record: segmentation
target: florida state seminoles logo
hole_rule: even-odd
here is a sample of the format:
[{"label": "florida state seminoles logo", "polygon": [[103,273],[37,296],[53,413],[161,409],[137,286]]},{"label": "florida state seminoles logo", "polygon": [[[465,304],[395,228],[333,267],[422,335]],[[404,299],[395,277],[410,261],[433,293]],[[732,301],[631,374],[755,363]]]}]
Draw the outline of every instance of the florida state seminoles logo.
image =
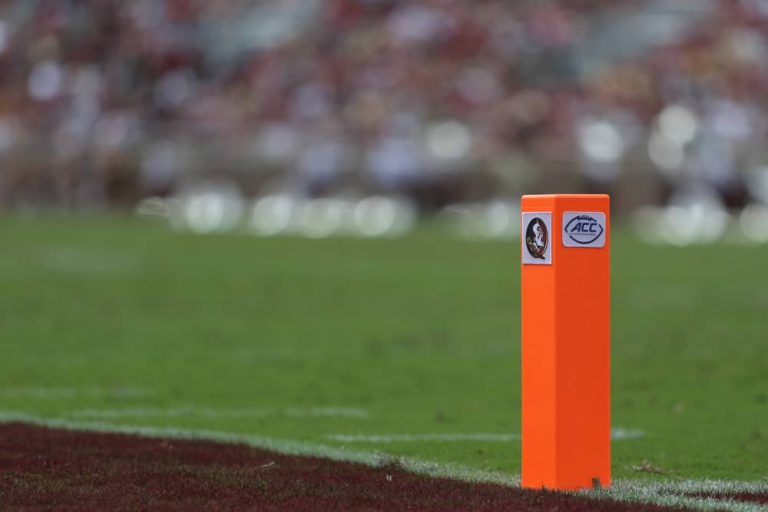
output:
[{"label": "florida state seminoles logo", "polygon": [[544,260],[549,241],[549,235],[547,227],[544,221],[540,217],[535,217],[530,220],[527,226],[525,235],[526,239],[526,247],[529,254],[534,258]]}]

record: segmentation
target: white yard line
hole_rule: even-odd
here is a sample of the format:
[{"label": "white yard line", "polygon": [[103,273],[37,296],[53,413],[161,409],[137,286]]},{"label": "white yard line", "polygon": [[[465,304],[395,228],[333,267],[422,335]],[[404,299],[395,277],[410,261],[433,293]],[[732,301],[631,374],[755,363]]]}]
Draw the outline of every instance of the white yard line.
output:
[{"label": "white yard line", "polygon": [[399,443],[433,441],[443,442],[472,441],[509,442],[519,440],[520,438],[519,434],[468,433],[428,433],[426,434],[375,435],[360,435],[334,434],[325,436],[326,439],[340,442],[351,443],[372,443],[376,444]]},{"label": "white yard line", "polygon": [[[362,443],[379,444],[421,442],[462,442],[466,441],[487,442],[512,442],[520,440],[520,434],[514,433],[503,434],[495,433],[424,433],[420,434],[376,434],[372,435],[354,434],[332,434],[324,437],[329,440],[347,443]],[[644,437],[644,432],[634,429],[617,428],[613,430],[611,436],[613,440],[630,440]]]},{"label": "white yard line", "polygon": [[15,422],[23,422],[47,427],[96,432],[133,434],[142,436],[197,440],[208,440],[232,443],[239,443],[254,447],[290,455],[297,455],[321,457],[341,461],[355,462],[373,466],[379,466],[392,463],[407,470],[421,474],[470,481],[487,482],[514,486],[519,484],[519,476],[498,472],[491,472],[454,464],[438,463],[409,458],[395,457],[378,452],[359,451],[319,444],[261,436],[237,434],[217,431],[138,426],[117,425],[99,421],[81,421],[62,419],[51,419],[36,415],[13,411],[0,411],[0,423]]},{"label": "white yard line", "polygon": [[87,388],[59,387],[13,387],[9,388],[0,388],[0,398],[16,398],[42,400],[67,400],[83,398],[141,398],[151,396],[153,393],[149,390],[137,387]]},{"label": "white yard line", "polygon": [[628,440],[639,439],[645,437],[645,432],[637,429],[627,429],[619,427],[611,430],[611,440]]},{"label": "white yard line", "polygon": [[683,493],[700,492],[727,493],[741,492],[768,493],[768,485],[754,482],[714,481],[688,481],[673,482],[618,481],[609,489],[586,493],[590,496],[613,499],[633,503],[641,502],[667,506],[689,507],[701,510],[725,510],[735,512],[765,512],[767,507],[763,504],[743,502],[731,500],[682,496]]},{"label": "white yard line", "polygon": [[83,248],[58,247],[49,249],[43,252],[42,262],[47,269],[58,273],[88,276],[111,276],[137,273],[141,265],[141,258],[139,254],[120,251],[108,251]]},{"label": "white yard line", "polygon": [[688,480],[679,482],[666,482],[662,481],[654,482],[644,482],[642,486],[646,487],[650,486],[660,492],[684,492],[695,493],[699,492],[716,493],[768,493],[768,480],[761,482],[747,482],[714,480]]},{"label": "white yard line", "polygon": [[232,418],[261,418],[272,417],[305,418],[332,417],[365,419],[369,418],[369,413],[365,409],[349,407],[321,407],[265,409],[234,408],[226,409],[221,409],[199,406],[184,406],[171,408],[145,407],[104,409],[85,409],[73,411],[69,415],[74,417],[83,418],[113,419],[126,418],[173,418],[177,417]]},{"label": "white yard line", "polygon": [[[88,422],[54,419],[12,411],[0,411],[0,423],[23,422],[43,426],[75,430],[111,433],[121,433],[157,437],[237,443],[286,454],[322,457],[334,460],[354,462],[375,466],[393,463],[406,470],[430,476],[477,482],[484,482],[516,487],[520,485],[519,476],[500,472],[486,471],[455,464],[432,462],[405,457],[394,457],[376,452],[356,451],[319,444],[261,436],[245,435],[214,431],[117,425],[103,422]],[[759,504],[682,496],[678,493],[703,492],[715,492],[732,493],[737,492],[768,493],[768,482],[708,481],[671,481],[657,482],[626,480],[614,481],[611,488],[598,491],[585,491],[577,493],[596,498],[609,498],[627,502],[688,507],[703,510],[727,510],[733,512],[765,512],[766,507]]]}]

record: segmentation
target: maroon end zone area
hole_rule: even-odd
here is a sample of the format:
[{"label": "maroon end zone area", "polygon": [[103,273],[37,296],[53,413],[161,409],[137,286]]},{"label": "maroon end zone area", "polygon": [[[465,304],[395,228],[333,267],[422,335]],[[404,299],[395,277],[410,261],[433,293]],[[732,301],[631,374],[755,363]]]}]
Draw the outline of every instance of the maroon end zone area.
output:
[{"label": "maroon end zone area", "polygon": [[202,441],[157,439],[130,435],[69,431],[15,423],[0,425],[0,508],[32,510],[43,509],[72,510],[294,510],[298,511],[333,510],[506,511],[638,511],[671,510],[648,505],[635,505],[551,492],[530,491],[490,484],[479,484],[427,477],[410,473],[396,467],[375,467],[310,457],[289,456],[240,445]]}]

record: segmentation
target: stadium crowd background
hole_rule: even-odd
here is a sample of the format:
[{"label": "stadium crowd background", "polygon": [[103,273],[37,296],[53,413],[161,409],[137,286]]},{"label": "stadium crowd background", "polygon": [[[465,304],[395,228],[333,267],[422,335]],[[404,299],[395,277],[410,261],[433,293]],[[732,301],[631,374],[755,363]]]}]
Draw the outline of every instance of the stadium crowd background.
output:
[{"label": "stadium crowd background", "polygon": [[[458,203],[515,198],[524,192],[611,192],[618,212],[667,202],[690,191],[733,209],[768,200],[766,121],[768,90],[768,0],[718,0],[698,2],[696,22],[681,23],[671,36],[618,58],[602,58],[589,40],[631,17],[641,20],[661,3],[636,0],[478,0],[285,0],[277,1],[135,0],[11,0],[0,6],[0,204],[7,209],[46,207],[69,209],[135,206],[143,197],[172,195],[192,183],[225,176],[249,197],[280,193],[306,197],[383,194],[409,196],[425,213]],[[613,34],[617,46],[632,34]],[[646,16],[645,31],[661,18]]]}]

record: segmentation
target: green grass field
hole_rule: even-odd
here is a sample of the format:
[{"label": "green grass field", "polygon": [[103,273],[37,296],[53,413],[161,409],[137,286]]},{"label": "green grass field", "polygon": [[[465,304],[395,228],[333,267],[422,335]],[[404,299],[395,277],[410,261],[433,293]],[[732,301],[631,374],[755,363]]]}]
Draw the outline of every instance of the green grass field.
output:
[{"label": "green grass field", "polygon": [[[0,410],[71,421],[210,430],[296,440],[360,451],[374,451],[518,474],[520,445],[514,437],[466,441],[461,434],[519,434],[519,245],[515,242],[460,242],[428,227],[402,240],[340,240],[259,239],[244,235],[197,236],[172,233],[165,225],[125,218],[0,219],[0,342]],[[618,230],[613,237],[613,427],[644,432],[644,437],[613,442],[613,472],[617,478],[705,478],[756,480],[768,477],[768,248],[727,245],[691,248],[653,248]],[[663,474],[643,472],[641,468],[658,468]]]}]

